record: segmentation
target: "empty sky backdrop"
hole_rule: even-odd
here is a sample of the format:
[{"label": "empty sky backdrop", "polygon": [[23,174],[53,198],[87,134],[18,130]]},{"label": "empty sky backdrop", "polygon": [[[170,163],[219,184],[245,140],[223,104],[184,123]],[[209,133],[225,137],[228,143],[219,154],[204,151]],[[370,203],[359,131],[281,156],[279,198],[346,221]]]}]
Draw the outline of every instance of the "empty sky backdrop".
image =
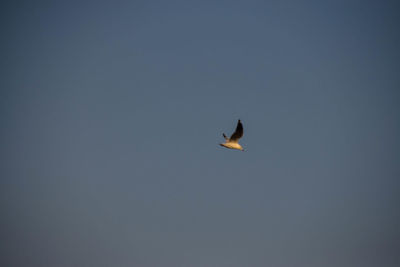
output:
[{"label": "empty sky backdrop", "polygon": [[[0,121],[0,208],[0,252],[1,266],[171,266],[343,266],[400,266],[400,234],[400,163],[400,62],[399,5],[397,1],[347,1],[3,1],[0,5],[1,40]],[[245,134],[242,140],[245,152],[226,150],[217,145],[223,141],[222,132],[231,134],[239,118],[243,121]]]}]

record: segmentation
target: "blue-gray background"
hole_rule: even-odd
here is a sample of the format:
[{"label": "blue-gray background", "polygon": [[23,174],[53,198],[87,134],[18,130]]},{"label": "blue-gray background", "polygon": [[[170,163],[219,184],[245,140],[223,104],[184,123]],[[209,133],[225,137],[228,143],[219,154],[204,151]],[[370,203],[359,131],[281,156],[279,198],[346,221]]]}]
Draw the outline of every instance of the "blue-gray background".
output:
[{"label": "blue-gray background", "polygon": [[[400,137],[400,56],[399,5],[394,1],[347,1],[195,1],[92,1],[4,1],[1,5],[1,191],[0,249],[2,266],[364,266],[399,266]],[[222,132],[232,133],[239,118],[244,122],[245,134],[242,142],[246,152],[228,150],[218,146]]]}]

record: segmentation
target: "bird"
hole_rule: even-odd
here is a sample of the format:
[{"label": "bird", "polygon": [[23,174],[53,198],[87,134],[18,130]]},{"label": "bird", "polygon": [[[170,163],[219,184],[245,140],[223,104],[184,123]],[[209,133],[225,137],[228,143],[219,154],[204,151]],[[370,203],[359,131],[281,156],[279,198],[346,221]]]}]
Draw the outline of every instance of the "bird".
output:
[{"label": "bird", "polygon": [[243,147],[238,143],[238,141],[243,135],[243,126],[240,120],[239,118],[235,132],[232,134],[230,138],[228,138],[223,132],[223,136],[225,140],[225,143],[221,143],[220,146],[222,146],[226,148],[239,150],[244,151]]}]

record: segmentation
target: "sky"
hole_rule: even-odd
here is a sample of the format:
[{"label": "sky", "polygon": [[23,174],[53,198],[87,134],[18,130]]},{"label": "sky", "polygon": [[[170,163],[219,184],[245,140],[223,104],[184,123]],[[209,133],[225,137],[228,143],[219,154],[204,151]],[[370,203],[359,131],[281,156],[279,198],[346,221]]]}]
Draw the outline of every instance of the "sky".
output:
[{"label": "sky", "polygon": [[[1,2],[0,87],[0,208],[0,260],[3,266],[136,266],[140,267],[255,266],[319,266],[400,266],[400,139],[400,58],[399,3],[392,1],[172,1],[5,1]],[[223,141],[222,133],[232,134],[239,118],[244,124],[244,136],[240,141],[246,152],[225,149],[217,145]]]}]

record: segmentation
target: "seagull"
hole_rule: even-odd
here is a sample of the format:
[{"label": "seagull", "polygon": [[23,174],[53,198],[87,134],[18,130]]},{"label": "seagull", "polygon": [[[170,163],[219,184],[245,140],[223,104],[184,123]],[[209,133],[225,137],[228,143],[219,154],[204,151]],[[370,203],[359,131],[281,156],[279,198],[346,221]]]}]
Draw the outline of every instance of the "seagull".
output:
[{"label": "seagull", "polygon": [[228,138],[223,132],[223,136],[226,141],[225,142],[220,144],[222,146],[231,149],[235,149],[239,150],[244,151],[244,150],[240,144],[239,145],[238,141],[243,135],[243,126],[239,118],[235,132],[232,134],[230,138]]}]

